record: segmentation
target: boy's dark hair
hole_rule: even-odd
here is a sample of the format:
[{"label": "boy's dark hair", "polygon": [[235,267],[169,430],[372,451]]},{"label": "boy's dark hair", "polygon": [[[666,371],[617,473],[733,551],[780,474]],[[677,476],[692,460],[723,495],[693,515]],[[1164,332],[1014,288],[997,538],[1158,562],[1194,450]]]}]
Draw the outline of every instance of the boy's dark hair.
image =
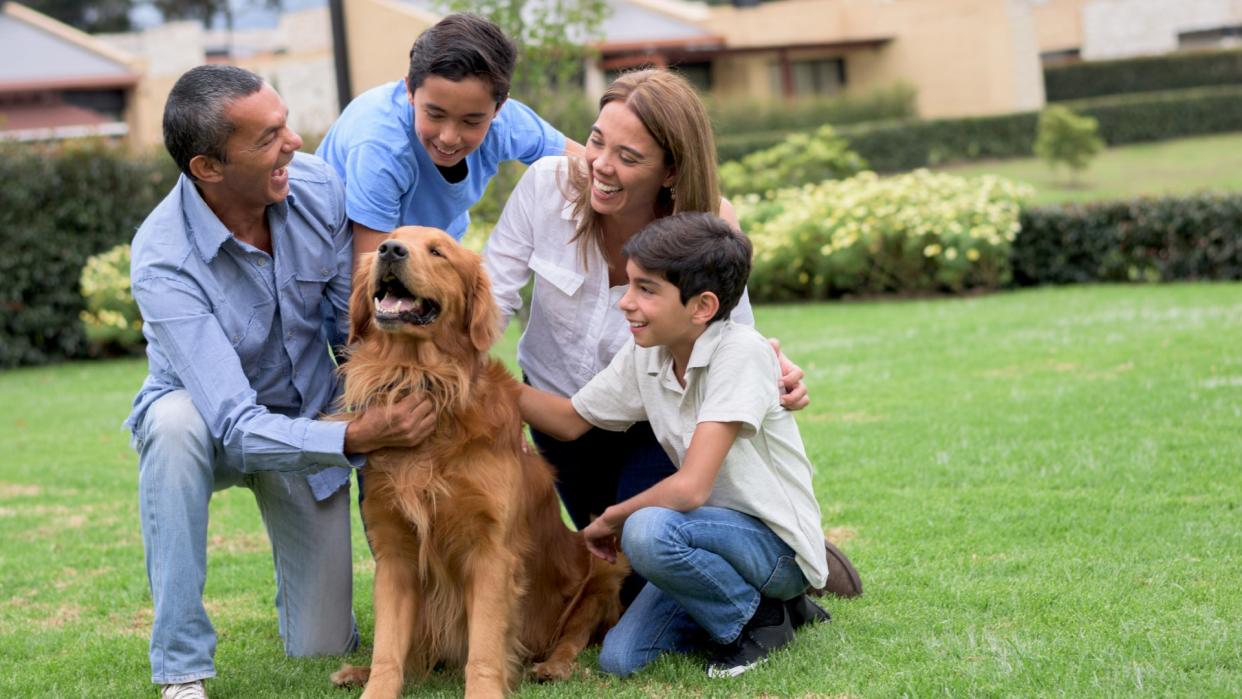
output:
[{"label": "boy's dark hair", "polygon": [[722,219],[709,213],[687,212],[659,218],[630,239],[623,247],[623,254],[645,270],[660,275],[679,289],[681,302],[685,304],[692,297],[705,291],[711,291],[719,298],[720,306],[711,322],[728,317],[739,301],[745,289],[751,267],[752,245],[746,237]]},{"label": "boy's dark hair", "polygon": [[490,84],[493,98],[497,104],[504,102],[508,95],[517,56],[516,46],[495,23],[476,15],[465,13],[456,13],[447,16],[421,34],[411,48],[407,80],[410,93],[421,87],[426,78],[433,75],[456,82],[468,77],[479,77]]},{"label": "boy's dark hair", "polygon": [[226,115],[229,105],[262,89],[265,81],[257,75],[244,69],[222,64],[210,64],[196,67],[183,74],[174,85],[167,99],[163,116],[163,132],[166,149],[180,170],[192,178],[189,162],[196,156],[204,155],[226,163],[226,144],[236,126]]}]

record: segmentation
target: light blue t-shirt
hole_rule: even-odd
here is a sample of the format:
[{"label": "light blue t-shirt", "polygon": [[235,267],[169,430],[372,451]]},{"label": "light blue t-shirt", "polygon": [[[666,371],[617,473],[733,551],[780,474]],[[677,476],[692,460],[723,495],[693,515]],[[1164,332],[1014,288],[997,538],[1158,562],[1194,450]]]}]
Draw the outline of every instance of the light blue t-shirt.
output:
[{"label": "light blue t-shirt", "polygon": [[414,111],[408,101],[404,82],[400,80],[367,90],[349,103],[315,152],[333,167],[345,183],[347,216],[353,221],[382,233],[404,225],[421,225],[442,228],[458,240],[465,234],[469,221],[468,209],[478,201],[503,160],[519,160],[529,165],[545,155],[559,155],[564,151],[565,137],[527,106],[511,98],[505,102],[480,146],[466,157],[468,175],[456,184],[445,180],[418,139],[414,129]]}]

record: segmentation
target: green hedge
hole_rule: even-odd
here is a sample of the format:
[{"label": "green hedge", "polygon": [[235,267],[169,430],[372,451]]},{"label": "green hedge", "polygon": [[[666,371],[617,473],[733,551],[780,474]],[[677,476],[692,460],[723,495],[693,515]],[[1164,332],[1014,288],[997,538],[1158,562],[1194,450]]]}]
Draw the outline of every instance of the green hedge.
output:
[{"label": "green hedge", "polygon": [[1242,280],[1242,195],[1206,194],[1194,196],[1027,209],[1020,216],[1021,230],[1014,241],[1011,255],[1014,284],[1021,285],[1140,281]]},{"label": "green hedge", "polygon": [[[848,125],[836,131],[878,172],[895,172],[959,161],[1028,157],[1032,155],[1039,113],[1023,112],[990,116],[950,119],[904,120]],[[1115,96],[1062,103],[1079,114],[1098,119],[1101,137],[1110,145],[1166,140],[1187,136],[1242,130],[1242,85]],[[720,162],[739,159],[752,152],[773,147],[795,132],[779,130],[721,138],[717,145]]]},{"label": "green hedge", "polygon": [[0,231],[7,253],[0,257],[0,368],[85,356],[90,349],[80,318],[84,306],[78,285],[86,258],[131,239],[137,226],[171,186],[177,172],[168,158],[132,158],[116,147],[90,142],[59,148],[6,145],[0,148]]},{"label": "green hedge", "polygon": [[1218,85],[1234,85],[1242,83],[1242,50],[1224,50],[1163,55],[1117,60],[1095,61],[1045,68],[1044,72],[1046,99],[1050,102],[1083,99],[1101,96]]}]

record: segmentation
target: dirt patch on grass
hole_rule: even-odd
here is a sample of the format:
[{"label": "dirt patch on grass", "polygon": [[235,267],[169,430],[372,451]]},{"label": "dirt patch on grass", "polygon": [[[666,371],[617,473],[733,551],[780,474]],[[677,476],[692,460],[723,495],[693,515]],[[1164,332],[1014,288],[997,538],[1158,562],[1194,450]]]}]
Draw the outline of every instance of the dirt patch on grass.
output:
[{"label": "dirt patch on grass", "polygon": [[824,533],[826,538],[833,544],[838,546],[857,537],[857,532],[851,528],[847,527],[834,527],[827,529]]},{"label": "dirt patch on grass", "polygon": [[270,551],[270,545],[266,536],[262,534],[248,533],[244,534],[214,535],[208,538],[208,554],[217,553],[225,553],[232,554],[265,552]]},{"label": "dirt patch on grass", "polygon": [[33,497],[43,494],[43,489],[36,485],[21,484],[0,482],[0,499],[10,499],[22,497]]}]

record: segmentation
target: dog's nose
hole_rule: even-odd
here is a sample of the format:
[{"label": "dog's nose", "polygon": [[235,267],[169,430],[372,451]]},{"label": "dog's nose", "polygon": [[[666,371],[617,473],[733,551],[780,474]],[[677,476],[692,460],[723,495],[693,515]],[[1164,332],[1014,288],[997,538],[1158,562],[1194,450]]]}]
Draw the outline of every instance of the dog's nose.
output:
[{"label": "dog's nose", "polygon": [[402,260],[408,256],[408,250],[404,244],[398,241],[388,240],[379,245],[377,250],[380,259],[389,262]]}]

